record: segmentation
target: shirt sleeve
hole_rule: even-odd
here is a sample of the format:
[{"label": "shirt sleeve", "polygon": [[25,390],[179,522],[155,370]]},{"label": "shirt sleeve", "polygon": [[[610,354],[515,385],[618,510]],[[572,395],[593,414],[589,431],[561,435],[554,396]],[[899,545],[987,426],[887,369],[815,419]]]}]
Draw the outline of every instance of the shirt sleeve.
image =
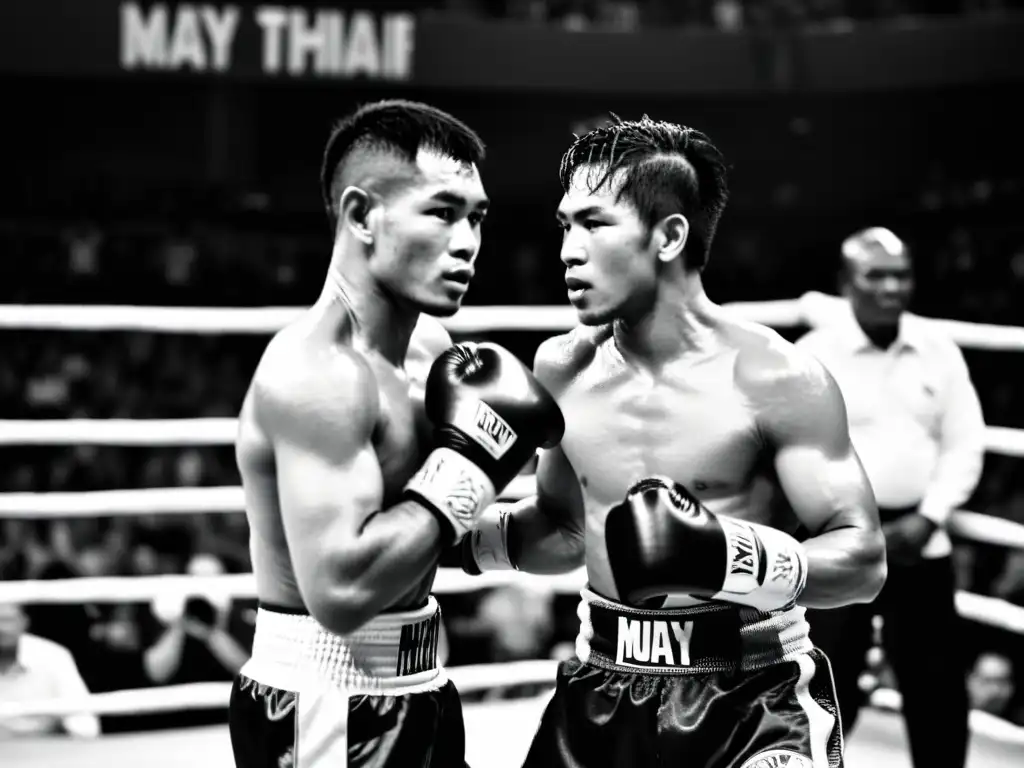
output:
[{"label": "shirt sleeve", "polygon": [[[51,668],[56,695],[61,698],[70,698],[77,699],[89,695],[89,691],[70,652],[60,647],[60,652],[54,655]],[[100,726],[98,717],[92,714],[80,713],[61,717],[62,725],[69,735],[82,738],[94,738],[100,734]]]},{"label": "shirt sleeve", "polygon": [[938,460],[919,508],[919,513],[944,527],[952,511],[967,501],[976,489],[982,473],[986,440],[986,428],[980,402],[961,351],[953,343],[946,353],[949,359],[948,374],[948,388],[944,397]]}]

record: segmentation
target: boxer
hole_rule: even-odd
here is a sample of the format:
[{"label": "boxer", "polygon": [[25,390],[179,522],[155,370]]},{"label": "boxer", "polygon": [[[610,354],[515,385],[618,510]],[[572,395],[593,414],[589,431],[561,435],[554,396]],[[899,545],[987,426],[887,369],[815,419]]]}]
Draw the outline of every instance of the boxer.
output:
[{"label": "boxer", "polygon": [[456,313],[472,279],[487,202],[477,165],[485,153],[477,134],[453,117],[423,103],[387,101],[362,107],[337,125],[326,146],[321,187],[336,236],[322,296],[308,311],[272,338],[255,372],[240,415],[236,450],[251,534],[250,546],[259,602],[252,655],[233,684],[229,710],[231,739],[237,768],[373,766],[463,766],[464,730],[459,695],[436,660],[441,617],[431,589],[441,551],[455,543],[541,446],[557,443],[563,423],[555,401],[512,354],[492,344],[453,344],[434,319]]},{"label": "boxer", "polygon": [[646,119],[614,122],[577,138],[561,160],[563,196],[558,208],[566,286],[580,326],[541,344],[533,372],[555,397],[565,417],[565,437],[538,459],[536,495],[482,515],[462,544],[464,567],[470,574],[499,568],[551,574],[587,566],[575,658],[560,664],[556,685],[524,764],[532,768],[679,765],[713,768],[835,768],[842,765],[842,735],[828,659],[812,645],[804,609],[871,601],[886,579],[885,549],[873,495],[849,436],[842,395],[825,368],[765,327],[739,319],[708,299],[701,277],[727,196],[725,160],[708,137],[695,129]]}]

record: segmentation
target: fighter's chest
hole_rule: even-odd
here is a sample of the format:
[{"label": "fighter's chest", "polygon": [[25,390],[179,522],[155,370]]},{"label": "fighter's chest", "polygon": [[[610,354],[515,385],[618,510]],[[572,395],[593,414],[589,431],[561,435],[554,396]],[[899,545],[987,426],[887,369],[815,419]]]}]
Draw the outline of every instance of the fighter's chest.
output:
[{"label": "fighter's chest", "polygon": [[727,381],[696,377],[632,377],[570,388],[561,403],[568,427],[562,445],[577,473],[585,496],[593,503],[604,505],[617,503],[636,479],[661,474],[685,485],[699,495],[717,496],[733,494],[747,484],[756,464],[760,447],[755,420],[748,403]]}]

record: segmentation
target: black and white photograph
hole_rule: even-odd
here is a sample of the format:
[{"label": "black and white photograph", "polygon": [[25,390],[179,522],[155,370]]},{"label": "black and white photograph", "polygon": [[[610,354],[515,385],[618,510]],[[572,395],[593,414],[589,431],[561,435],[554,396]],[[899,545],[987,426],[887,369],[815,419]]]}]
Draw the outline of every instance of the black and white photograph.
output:
[{"label": "black and white photograph", "polygon": [[3,172],[0,188],[0,766],[15,768],[1008,768],[1024,765],[1024,122],[1024,0],[299,0],[291,3],[124,0],[5,0],[0,6]]}]

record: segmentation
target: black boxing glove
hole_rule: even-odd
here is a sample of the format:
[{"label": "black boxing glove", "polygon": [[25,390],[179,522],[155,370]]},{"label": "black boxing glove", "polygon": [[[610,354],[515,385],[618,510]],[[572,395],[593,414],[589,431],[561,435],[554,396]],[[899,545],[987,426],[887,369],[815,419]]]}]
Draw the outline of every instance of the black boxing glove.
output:
[{"label": "black boxing glove", "polygon": [[480,514],[522,469],[540,447],[552,447],[560,441],[564,431],[563,415],[552,397],[520,360],[504,348],[491,343],[459,343],[449,348],[432,364],[425,387],[425,412],[434,427],[434,449],[405,488],[405,494],[436,512],[447,529],[445,543],[455,543],[469,530]]},{"label": "black boxing glove", "polygon": [[639,481],[629,490],[624,501],[610,510],[606,518],[605,537],[609,563],[620,598],[630,603],[640,603],[649,599],[681,594],[753,607],[764,612],[791,606],[806,586],[807,561],[803,546],[787,533],[770,527],[709,512],[684,486],[657,476]]}]

